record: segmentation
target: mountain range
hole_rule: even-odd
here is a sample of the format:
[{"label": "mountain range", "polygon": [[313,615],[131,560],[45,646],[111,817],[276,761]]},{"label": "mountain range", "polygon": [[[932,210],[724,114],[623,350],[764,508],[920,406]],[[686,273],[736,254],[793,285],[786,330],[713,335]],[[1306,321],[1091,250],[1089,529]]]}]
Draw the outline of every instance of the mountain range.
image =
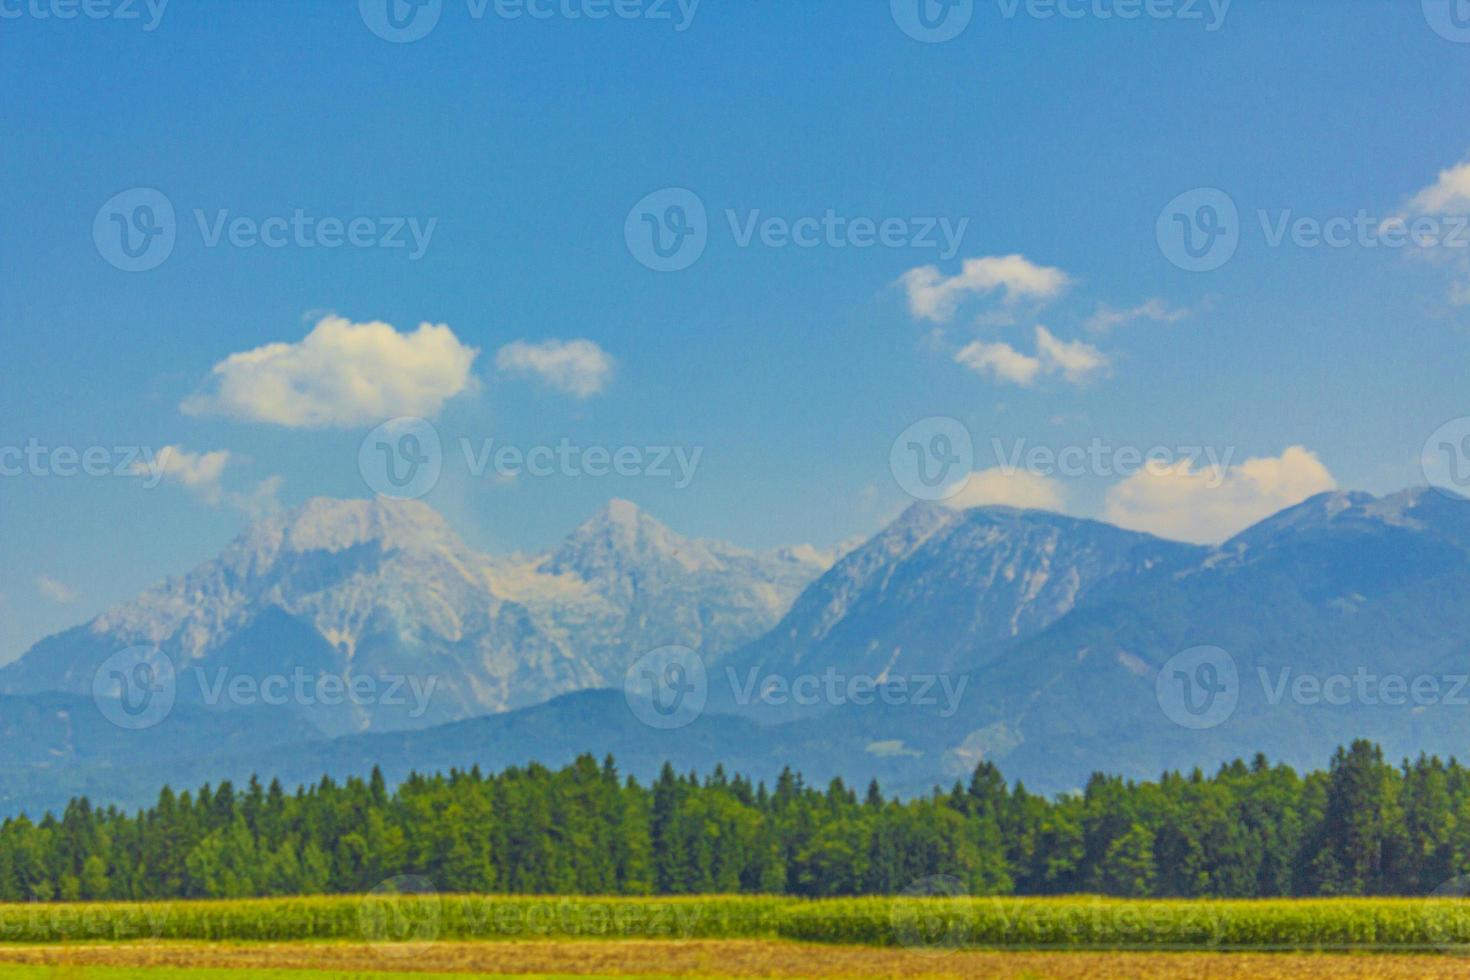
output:
[{"label": "mountain range", "polygon": [[[582,751],[613,752],[628,772],[650,776],[666,758],[686,769],[724,764],[769,779],[788,764],[815,778],[880,779],[892,790],[913,793],[962,777],[981,759],[1043,791],[1075,790],[1097,769],[1142,778],[1260,753],[1301,766],[1320,766],[1335,745],[1358,736],[1379,740],[1391,755],[1464,753],[1470,742],[1470,603],[1470,501],[1423,489],[1387,496],[1337,491],[1305,500],[1213,548],[1182,544],[1092,521],[1037,511],[916,504],[863,545],[839,556],[798,549],[761,554],[680,537],[628,504],[614,502],[546,555],[489,558],[466,548],[430,508],[412,503],[316,501],[251,528],[218,560],[36,647],[0,674],[6,743],[23,745],[0,766],[0,806],[7,810],[53,806],[80,789],[106,800],[144,803],[161,784],[274,775],[290,783],[365,772],[377,763],[393,778],[415,769],[564,762]],[[155,643],[179,662],[242,670],[413,671],[439,679],[434,712],[417,718],[355,706],[347,713],[258,708],[227,713],[185,703],[154,731],[109,738],[87,694],[99,658],[134,643]],[[626,668],[648,650],[671,643],[699,649],[708,678],[708,707],[689,726],[662,730],[617,689]],[[822,697],[790,697],[805,677]]]},{"label": "mountain range", "polygon": [[138,646],[158,647],[177,665],[179,699],[216,704],[235,677],[354,676],[432,694],[427,698],[387,697],[311,706],[309,721],[327,735],[418,727],[537,704],[569,691],[620,685],[628,663],[647,650],[675,643],[719,654],[763,633],[782,615],[799,591],[831,563],[810,547],[758,554],[718,542],[682,538],[626,501],[613,501],[545,555],[493,557],[468,548],[436,511],[419,502],[317,500],[249,527],[221,556],[75,628],[44,640],[0,672],[0,691],[15,694],[56,691],[90,695],[97,667],[113,653]]}]

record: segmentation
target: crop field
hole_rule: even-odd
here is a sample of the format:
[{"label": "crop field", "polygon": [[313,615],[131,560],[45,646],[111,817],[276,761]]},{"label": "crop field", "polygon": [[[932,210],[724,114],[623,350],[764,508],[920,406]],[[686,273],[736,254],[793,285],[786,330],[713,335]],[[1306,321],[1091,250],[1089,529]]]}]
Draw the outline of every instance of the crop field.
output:
[{"label": "crop field", "polygon": [[876,898],[815,901],[754,897],[718,897],[619,899],[450,895],[370,895],[236,901],[0,905],[0,980],[40,977],[112,980],[163,975],[185,980],[214,977],[398,977],[440,972],[468,976],[808,977],[925,976],[1032,978],[1278,977],[1415,978],[1464,977],[1470,969],[1470,902],[1457,899],[1362,899],[1257,901],[1129,901],[1094,898]]},{"label": "crop field", "polygon": [[373,895],[244,900],[0,905],[0,945],[152,941],[261,942],[346,941],[388,948],[406,942],[490,940],[779,939],[811,943],[887,947],[929,952],[956,949],[1092,950],[1470,952],[1470,901],[1462,899],[1337,899],[1238,901],[1119,900],[1090,897],[1048,898],[875,898],[812,900],[744,896],[629,898],[377,894]]}]

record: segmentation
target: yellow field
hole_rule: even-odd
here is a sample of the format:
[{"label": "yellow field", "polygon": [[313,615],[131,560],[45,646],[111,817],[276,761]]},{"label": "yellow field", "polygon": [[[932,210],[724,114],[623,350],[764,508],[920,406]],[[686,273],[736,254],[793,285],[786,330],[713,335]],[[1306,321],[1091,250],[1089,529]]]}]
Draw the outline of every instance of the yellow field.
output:
[{"label": "yellow field", "polygon": [[1321,978],[1363,980],[1460,980],[1470,974],[1470,960],[1449,956],[1308,954],[947,952],[939,953],[750,940],[623,940],[408,944],[389,947],[346,943],[236,944],[161,943],[22,946],[0,946],[0,980],[119,980],[146,975],[203,980],[244,974],[270,978],[370,977],[430,972],[485,976],[758,977],[956,977],[1007,980],[1216,980],[1315,980]]}]

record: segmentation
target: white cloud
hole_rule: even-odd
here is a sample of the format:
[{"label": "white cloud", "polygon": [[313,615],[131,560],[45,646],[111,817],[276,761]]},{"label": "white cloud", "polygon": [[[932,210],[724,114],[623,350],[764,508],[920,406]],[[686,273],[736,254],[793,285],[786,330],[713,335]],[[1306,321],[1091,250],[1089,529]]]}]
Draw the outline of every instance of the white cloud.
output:
[{"label": "white cloud", "polygon": [[1061,341],[1045,327],[1038,325],[1035,329],[1037,356],[1026,354],[1003,342],[973,341],[957,352],[954,358],[956,362],[979,374],[1028,388],[1042,375],[1060,374],[1069,383],[1080,384],[1107,370],[1111,364],[1108,357],[1094,346],[1081,341]]},{"label": "white cloud", "polygon": [[221,415],[242,421],[261,422],[293,428],[349,427],[401,416],[434,417],[447,401],[471,386],[470,369],[479,351],[462,344],[447,325],[423,324],[413,333],[400,333],[384,322],[354,323],[340,317],[326,317],[299,343],[273,343],[232,355],[212,368],[212,391],[190,397],[180,407],[187,415]]},{"label": "white cloud", "polygon": [[[1404,213],[1391,217],[1384,222],[1380,232],[1394,231],[1421,245],[1408,251],[1408,256],[1446,267],[1451,275],[1450,298],[1452,303],[1459,306],[1470,305],[1470,257],[1465,246],[1467,238],[1466,218],[1470,213],[1470,160],[1440,172],[1436,181],[1411,196]],[[1430,219],[1430,228],[1419,228],[1419,219]]]},{"label": "white cloud", "polygon": [[1441,171],[1435,183],[1417,192],[1410,201],[1410,206],[1417,214],[1439,214],[1464,213],[1470,210],[1470,160]]},{"label": "white cloud", "polygon": [[956,510],[984,506],[1004,506],[1062,512],[1065,508],[1063,496],[1056,481],[1025,470],[998,467],[970,474],[943,502]]},{"label": "white cloud", "polygon": [[961,273],[951,277],[944,277],[937,266],[929,265],[908,270],[899,280],[906,290],[910,312],[914,317],[939,322],[949,322],[966,296],[988,295],[998,290],[1003,291],[1005,303],[1013,303],[1025,299],[1045,301],[1055,298],[1069,283],[1069,277],[1058,268],[1037,265],[1018,253],[1006,256],[986,257],[964,260]]},{"label": "white cloud", "polygon": [[[233,455],[227,450],[192,453],[180,446],[170,445],[158,451],[156,466],[163,479],[175,482],[206,495],[218,493],[222,476]],[[145,463],[139,462],[134,464],[134,471],[142,475],[148,469]]]},{"label": "white cloud", "polygon": [[38,576],[36,584],[39,593],[48,601],[59,604],[70,604],[78,600],[79,596],[78,592],[61,582],[47,575],[43,574]]},{"label": "white cloud", "polygon": [[552,339],[534,344],[521,339],[506,345],[497,352],[496,367],[503,372],[534,376],[553,388],[578,398],[586,398],[604,391],[612,377],[613,359],[595,342],[583,339],[565,341]]},{"label": "white cloud", "polygon": [[1152,298],[1130,309],[1122,310],[1113,309],[1105,303],[1100,303],[1096,311],[1086,322],[1087,329],[1096,332],[1106,332],[1120,326],[1139,320],[1147,320],[1155,322],[1170,324],[1178,322],[1192,315],[1190,310],[1171,306],[1162,298]]},{"label": "white cloud", "polygon": [[1316,494],[1336,489],[1336,481],[1315,454],[1298,445],[1287,449],[1278,457],[1252,458],[1235,467],[1191,469],[1188,460],[1164,466],[1153,463],[1112,487],[1106,497],[1104,519],[1121,527],[1148,532],[1167,538],[1202,543],[1219,543],[1255,523]]},{"label": "white cloud", "polygon": [[1083,383],[1095,375],[1106,371],[1110,365],[1109,359],[1098,348],[1081,341],[1066,342],[1059,340],[1044,326],[1036,326],[1036,335],[1038,353],[1048,373],[1061,373],[1067,381],[1076,384]]},{"label": "white cloud", "polygon": [[276,511],[280,506],[277,496],[283,481],[278,475],[260,481],[250,490],[243,492],[227,490],[222,483],[226,468],[242,460],[227,450],[194,453],[176,445],[162,447],[151,461],[138,461],[133,464],[132,473],[151,478],[153,486],[163,482],[175,483],[187,489],[199,499],[212,506],[228,505],[254,518]]},{"label": "white cloud", "polygon": [[954,357],[954,361],[981,375],[988,375],[997,380],[1016,384],[1024,387],[1033,384],[1043,367],[1039,359],[1019,352],[1005,342],[992,342],[974,341],[963,348]]}]

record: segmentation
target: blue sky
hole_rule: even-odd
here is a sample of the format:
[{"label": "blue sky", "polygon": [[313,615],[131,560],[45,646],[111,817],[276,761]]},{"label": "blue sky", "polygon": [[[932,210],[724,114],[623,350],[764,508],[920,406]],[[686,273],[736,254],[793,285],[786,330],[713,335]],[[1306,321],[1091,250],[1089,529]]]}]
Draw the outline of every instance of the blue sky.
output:
[{"label": "blue sky", "polygon": [[[370,429],[397,415],[428,418],[443,442],[442,474],[426,496],[475,545],[494,551],[544,548],[611,497],[628,497],[679,531],[760,547],[808,541],[823,547],[874,530],[911,500],[889,463],[895,438],[923,418],[955,418],[973,439],[975,479],[955,486],[955,503],[1018,502],[1107,517],[1178,537],[1217,538],[1253,515],[1328,485],[1384,492],[1426,481],[1420,455],[1435,430],[1470,413],[1467,249],[1381,246],[1384,223],[1427,218],[1449,240],[1470,205],[1469,44],[1432,2],[1236,0],[1217,24],[1208,4],[1124,21],[1108,0],[1069,5],[1076,17],[1036,17],[1051,7],[977,0],[959,36],[930,44],[907,35],[887,2],[783,4],[624,5],[641,17],[569,18],[597,0],[559,0],[548,18],[476,16],[465,0],[442,0],[436,27],[410,44],[377,37],[357,3],[171,1],[158,17],[94,0],[104,17],[56,18],[65,0],[5,0],[0,5],[0,84],[4,89],[0,200],[0,447],[101,448],[176,448],[164,477],[62,475],[53,464],[0,478],[0,660],[218,552],[252,516],[318,496],[369,496],[358,451]],[[662,446],[700,453],[693,477],[473,474],[462,447],[631,447],[648,469]],[[1211,272],[1186,271],[1158,224],[1169,202],[1197,188],[1219,188],[1237,210],[1235,253]],[[1225,470],[1180,457],[1165,473],[998,471],[994,440],[1009,448],[1213,449]],[[667,188],[686,189],[705,211],[703,253],[685,269],[653,271],[624,233],[669,217]],[[155,189],[174,211],[172,251],[154,268],[133,273],[105,237],[115,215],[141,220],[135,188]],[[1362,217],[1381,245],[1313,246],[1308,233],[1270,240],[1281,219]],[[831,213],[844,230],[783,248],[778,225],[740,241],[751,221],[821,219]],[[250,229],[301,213],[312,229],[275,247],[251,243]],[[853,244],[863,221],[892,226],[893,246]],[[358,217],[363,245],[322,246]],[[965,232],[953,251],[929,225]],[[1197,194],[1178,213],[1203,219]]]}]

